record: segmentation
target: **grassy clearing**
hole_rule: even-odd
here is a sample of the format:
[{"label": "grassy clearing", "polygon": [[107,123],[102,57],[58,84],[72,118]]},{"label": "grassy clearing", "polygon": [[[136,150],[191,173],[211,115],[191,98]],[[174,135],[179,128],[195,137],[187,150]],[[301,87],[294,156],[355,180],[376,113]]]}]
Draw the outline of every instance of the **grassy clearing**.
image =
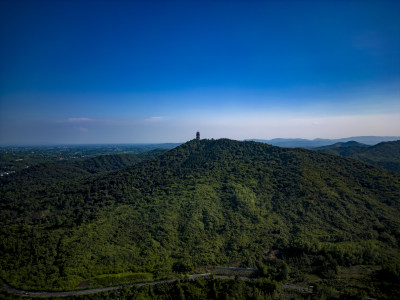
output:
[{"label": "grassy clearing", "polygon": [[142,273],[124,272],[125,273],[111,274],[104,274],[91,278],[89,282],[89,287],[100,286],[111,286],[124,285],[142,282],[146,282],[154,280],[154,274],[141,272]]}]

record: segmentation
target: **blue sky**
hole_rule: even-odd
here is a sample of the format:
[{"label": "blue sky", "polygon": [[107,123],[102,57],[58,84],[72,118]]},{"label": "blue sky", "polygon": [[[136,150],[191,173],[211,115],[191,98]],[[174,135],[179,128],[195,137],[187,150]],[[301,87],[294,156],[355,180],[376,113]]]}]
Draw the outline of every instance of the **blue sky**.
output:
[{"label": "blue sky", "polygon": [[198,129],[206,139],[225,137],[236,139],[289,137],[312,138],[336,138],[360,135],[400,135],[400,3],[396,1],[118,1],[6,1],[0,3],[0,144],[121,143],[156,142],[182,142],[193,138]]}]

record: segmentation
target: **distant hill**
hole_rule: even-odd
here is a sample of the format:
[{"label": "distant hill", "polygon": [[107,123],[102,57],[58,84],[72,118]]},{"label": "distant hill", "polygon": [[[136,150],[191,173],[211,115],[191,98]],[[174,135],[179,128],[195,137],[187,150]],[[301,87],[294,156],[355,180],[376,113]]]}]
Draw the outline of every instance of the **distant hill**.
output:
[{"label": "distant hill", "polygon": [[377,136],[359,136],[357,137],[353,137],[337,139],[316,139],[312,140],[304,139],[290,139],[278,138],[269,140],[251,139],[248,141],[255,141],[270,144],[275,146],[284,147],[294,148],[299,147],[309,149],[330,145],[338,143],[344,143],[348,142],[353,141],[360,143],[370,145],[374,145],[386,141],[392,141],[399,140],[400,137],[392,136],[383,137]]},{"label": "distant hill", "polygon": [[340,142],[330,145],[323,146],[315,148],[312,149],[315,150],[319,150],[331,148],[335,148],[342,147],[340,148],[351,147],[369,147],[369,145],[364,144],[356,142],[357,141],[351,141],[347,142]]},{"label": "distant hill", "polygon": [[386,280],[377,273],[370,279],[378,283],[367,286],[369,296],[383,295],[389,291],[396,293],[397,269],[400,265],[400,175],[355,160],[304,149],[281,148],[256,142],[241,142],[223,139],[219,140],[193,140],[154,158],[124,169],[108,173],[37,185],[23,184],[2,186],[0,190],[0,276],[13,286],[40,289],[75,289],[80,283],[93,284],[115,282],[121,276],[152,273],[146,277],[164,278],[172,272],[189,272],[201,266],[225,266],[231,264],[243,267],[256,267],[271,280],[284,280],[289,277],[303,281],[306,274],[334,282],[340,268],[358,265],[373,265],[376,271],[384,265]]},{"label": "distant hill", "polygon": [[151,159],[168,151],[168,149],[156,149],[137,154],[114,154],[97,156],[92,158],[87,159],[83,159],[71,162],[74,165],[81,169],[93,174],[96,173],[111,171],[121,169]]},{"label": "distant hill", "polygon": [[137,154],[157,149],[171,149],[179,145],[178,143],[165,143],[163,144],[112,144],[90,145],[65,145],[43,146],[16,146],[0,147],[0,172],[12,171],[17,172],[26,168],[45,163],[57,163],[61,161],[71,161],[81,159],[97,157],[102,155]]},{"label": "distant hill", "polygon": [[167,151],[167,149],[156,149],[138,154],[115,154],[103,155],[87,158],[81,158],[52,162],[38,164],[18,171],[14,174],[0,178],[0,184],[6,185],[9,184],[19,185],[26,184],[30,185],[57,182],[61,180],[66,180],[84,176],[117,170],[140,163],[155,157]]},{"label": "distant hill", "polygon": [[336,144],[329,147],[321,147],[314,149],[325,153],[334,154],[342,156],[355,158],[393,171],[400,172],[400,140],[396,141],[384,142],[378,144],[374,146],[356,145],[340,145]]},{"label": "distant hill", "polygon": [[313,139],[315,140],[301,139],[300,138],[294,139],[277,138],[269,140],[257,139],[250,139],[245,141],[252,141],[264,143],[276,146],[282,147],[295,148],[299,147],[308,149],[326,145],[334,143],[333,140],[323,139]]}]

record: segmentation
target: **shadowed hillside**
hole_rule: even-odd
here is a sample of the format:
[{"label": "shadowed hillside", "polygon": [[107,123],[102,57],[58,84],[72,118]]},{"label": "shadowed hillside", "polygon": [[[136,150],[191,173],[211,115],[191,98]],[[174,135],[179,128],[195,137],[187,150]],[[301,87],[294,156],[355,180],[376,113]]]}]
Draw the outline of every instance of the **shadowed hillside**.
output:
[{"label": "shadowed hillside", "polygon": [[365,147],[365,145],[333,145],[325,147],[318,148],[314,149],[326,153],[355,158],[366,162],[375,165],[388,169],[393,171],[400,172],[400,139],[399,141],[385,142],[380,143],[374,146]]},{"label": "shadowed hillside", "polygon": [[332,148],[339,148],[356,147],[360,148],[363,147],[371,147],[368,145],[364,144],[354,141],[350,141],[348,142],[340,142],[330,145],[314,148],[311,150],[320,150]]},{"label": "shadowed hillside", "polygon": [[52,182],[56,183],[60,181],[85,176],[122,169],[126,167],[131,166],[158,156],[167,151],[166,149],[155,149],[150,151],[137,154],[117,154],[101,155],[90,158],[80,158],[64,161],[41,163],[21,170],[10,176],[0,178],[0,183],[3,185],[27,185],[48,184]]}]

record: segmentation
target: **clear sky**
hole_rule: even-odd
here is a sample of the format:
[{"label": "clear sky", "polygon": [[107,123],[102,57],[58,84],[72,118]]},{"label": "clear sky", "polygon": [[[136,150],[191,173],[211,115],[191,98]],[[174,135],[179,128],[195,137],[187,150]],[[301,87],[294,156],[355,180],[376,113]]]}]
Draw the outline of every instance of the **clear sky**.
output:
[{"label": "clear sky", "polygon": [[183,142],[193,138],[198,129],[205,138],[259,139],[282,138],[336,138],[363,135],[400,135],[400,1],[157,1],[36,1],[2,0],[0,6],[0,144],[121,143],[158,142]]}]

